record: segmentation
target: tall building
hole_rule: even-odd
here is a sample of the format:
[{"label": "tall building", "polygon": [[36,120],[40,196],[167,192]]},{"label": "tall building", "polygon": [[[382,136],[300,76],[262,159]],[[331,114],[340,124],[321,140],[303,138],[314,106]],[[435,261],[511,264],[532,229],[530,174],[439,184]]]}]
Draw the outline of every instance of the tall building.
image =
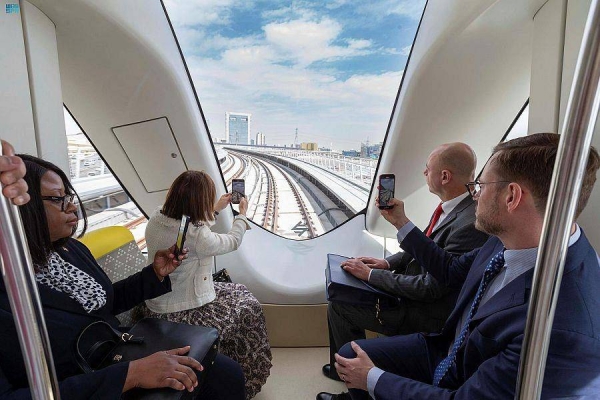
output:
[{"label": "tall building", "polygon": [[266,145],[266,138],[264,134],[260,132],[259,131],[256,135],[256,140],[255,142],[257,146],[262,146]]},{"label": "tall building", "polygon": [[227,142],[231,144],[244,144],[246,145],[250,144],[250,132],[251,114],[246,113],[226,112],[226,134]]}]

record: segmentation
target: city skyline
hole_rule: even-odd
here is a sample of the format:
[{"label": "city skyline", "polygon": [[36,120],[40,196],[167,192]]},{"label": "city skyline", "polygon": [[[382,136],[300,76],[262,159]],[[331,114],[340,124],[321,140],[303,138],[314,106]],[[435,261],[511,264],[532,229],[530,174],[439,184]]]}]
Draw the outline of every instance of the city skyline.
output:
[{"label": "city skyline", "polygon": [[326,143],[336,149],[360,148],[360,144],[369,138],[374,142],[383,140],[405,65],[426,0],[375,0],[367,4],[357,0],[335,0],[327,3],[302,0],[283,4],[277,0],[254,2],[234,0],[166,0],[165,5],[184,55],[213,139],[217,141],[225,136],[225,124],[222,115],[231,109],[253,114],[251,136],[259,132],[266,136],[269,144],[289,144],[294,142],[295,128],[299,131],[298,142]]}]

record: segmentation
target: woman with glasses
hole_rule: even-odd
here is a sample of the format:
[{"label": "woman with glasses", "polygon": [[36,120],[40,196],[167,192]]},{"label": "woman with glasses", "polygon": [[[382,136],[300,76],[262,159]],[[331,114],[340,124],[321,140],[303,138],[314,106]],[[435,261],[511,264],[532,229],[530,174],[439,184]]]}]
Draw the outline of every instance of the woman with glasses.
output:
[{"label": "woman with glasses", "polygon": [[239,207],[240,213],[235,217],[230,231],[223,234],[210,231],[217,214],[228,206],[233,194],[224,194],[217,202],[215,185],[211,177],[204,171],[185,171],[176,178],[168,191],[164,205],[158,208],[149,219],[145,233],[149,257],[177,237],[182,215],[190,216],[190,224],[187,232],[186,245],[189,249],[188,257],[171,277],[173,287],[171,293],[146,301],[146,316],[165,319],[175,322],[214,327],[220,332],[220,352],[239,362],[244,372],[247,399],[252,398],[259,392],[269,376],[272,357],[266,329],[266,324],[261,305],[245,286],[239,283],[213,282],[213,256],[227,253],[235,250],[241,245],[244,234],[250,227],[245,215],[248,205],[246,198],[241,198]]},{"label": "woman with glasses", "polygon": [[[30,201],[19,208],[33,264],[62,398],[67,399],[87,399],[91,398],[114,399],[121,398],[122,393],[134,388],[155,388],[170,387],[177,390],[194,391],[198,384],[196,371],[204,369],[199,362],[187,356],[189,347],[160,352],[135,361],[118,363],[88,374],[82,374],[75,358],[75,340],[83,328],[95,321],[102,320],[117,328],[119,323],[115,315],[131,308],[145,300],[170,292],[171,284],[169,276],[187,256],[186,251],[176,259],[172,252],[173,248],[157,251],[150,266],[122,281],[112,284],[85,245],[72,238],[79,222],[75,200],[79,198],[64,172],[53,164],[33,156],[21,155],[27,170],[25,180],[29,188]],[[0,280],[0,398],[30,398],[26,372],[4,283]],[[197,391],[199,399],[244,399],[243,374],[238,364],[219,354],[203,385]],[[84,233],[87,226],[85,211],[80,209]]]}]

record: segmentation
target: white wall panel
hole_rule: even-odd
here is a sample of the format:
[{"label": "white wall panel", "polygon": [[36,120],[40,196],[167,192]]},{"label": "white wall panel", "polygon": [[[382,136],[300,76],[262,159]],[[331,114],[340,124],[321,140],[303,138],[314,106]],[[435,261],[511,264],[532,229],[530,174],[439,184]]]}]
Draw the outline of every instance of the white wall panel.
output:
[{"label": "white wall panel", "polygon": [[[564,53],[564,65],[562,77],[562,88],[560,100],[560,128],[564,122],[565,113],[573,79],[574,72],[589,8],[591,0],[569,0],[568,4]],[[586,208],[578,220],[596,251],[600,251],[600,182],[597,181],[594,190]],[[592,145],[600,150],[600,121],[597,121]]]},{"label": "white wall panel", "polygon": [[529,133],[546,132],[558,132],[561,84],[563,61],[564,35],[567,0],[550,0],[537,12],[534,18],[534,31],[532,47],[531,90],[529,113]]},{"label": "white wall panel", "polygon": [[[531,46],[534,28],[533,15],[546,1],[503,0],[490,1],[446,0],[428,2],[422,24],[417,36],[405,75],[396,110],[380,164],[380,173],[396,173],[396,197],[407,199],[408,216],[419,226],[426,224],[439,200],[433,195],[429,195],[422,172],[429,153],[439,144],[461,140],[472,146],[477,154],[480,168],[489,156],[491,149],[501,138],[529,96],[532,50]],[[381,218],[376,208],[370,207],[367,214],[367,229],[375,234],[393,237],[396,231]]]},{"label": "white wall panel", "polygon": [[187,170],[177,142],[174,136],[167,119],[163,117],[149,121],[145,121],[120,127],[111,128],[143,184],[147,192],[167,191],[177,176]]},{"label": "white wall panel", "polygon": [[349,257],[362,256],[383,257],[383,247],[364,230],[364,215],[359,215],[334,231],[311,240],[299,241],[284,239],[263,229],[256,227],[246,233],[242,244],[237,251],[216,258],[217,268],[227,268],[234,281],[243,283],[248,286],[261,303],[282,304],[316,304],[325,302],[325,279],[326,253],[345,255]]},{"label": "white wall panel", "polygon": [[[35,141],[34,126],[28,75],[25,46],[21,16],[21,9],[18,1],[10,1],[0,0],[0,38],[2,38],[2,51],[0,51],[0,71],[2,71],[2,79],[0,79],[0,116],[1,126],[0,137],[11,142],[18,152],[24,153],[37,154],[37,147]],[[7,4],[11,5],[10,12],[7,12]],[[11,7],[17,4],[18,8]]]},{"label": "white wall panel", "polygon": [[31,100],[39,156],[56,164],[65,171],[69,171],[69,165],[67,151],[61,84],[57,48],[55,29],[53,22],[36,7],[23,0],[22,4],[24,36],[26,41],[27,61],[31,94]]}]

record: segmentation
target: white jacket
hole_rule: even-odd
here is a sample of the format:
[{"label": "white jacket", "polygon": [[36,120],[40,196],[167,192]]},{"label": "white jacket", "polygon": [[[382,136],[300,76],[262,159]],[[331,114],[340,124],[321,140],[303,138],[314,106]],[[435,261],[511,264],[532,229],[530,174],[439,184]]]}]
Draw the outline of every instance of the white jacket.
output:
[{"label": "white jacket", "polygon": [[[184,246],[189,249],[188,258],[174,271],[170,275],[172,291],[157,298],[145,301],[148,308],[156,313],[171,313],[196,308],[215,300],[215,292],[212,278],[213,256],[227,253],[237,249],[241,243],[246,230],[250,228],[245,216],[239,215],[234,220],[231,230],[226,234],[215,233],[211,231],[208,223],[190,224],[188,228],[186,239]],[[175,243],[181,221],[164,216],[160,211],[161,207],[153,213],[149,220],[145,231],[149,260],[153,260],[155,253],[159,250],[169,248]]]}]

